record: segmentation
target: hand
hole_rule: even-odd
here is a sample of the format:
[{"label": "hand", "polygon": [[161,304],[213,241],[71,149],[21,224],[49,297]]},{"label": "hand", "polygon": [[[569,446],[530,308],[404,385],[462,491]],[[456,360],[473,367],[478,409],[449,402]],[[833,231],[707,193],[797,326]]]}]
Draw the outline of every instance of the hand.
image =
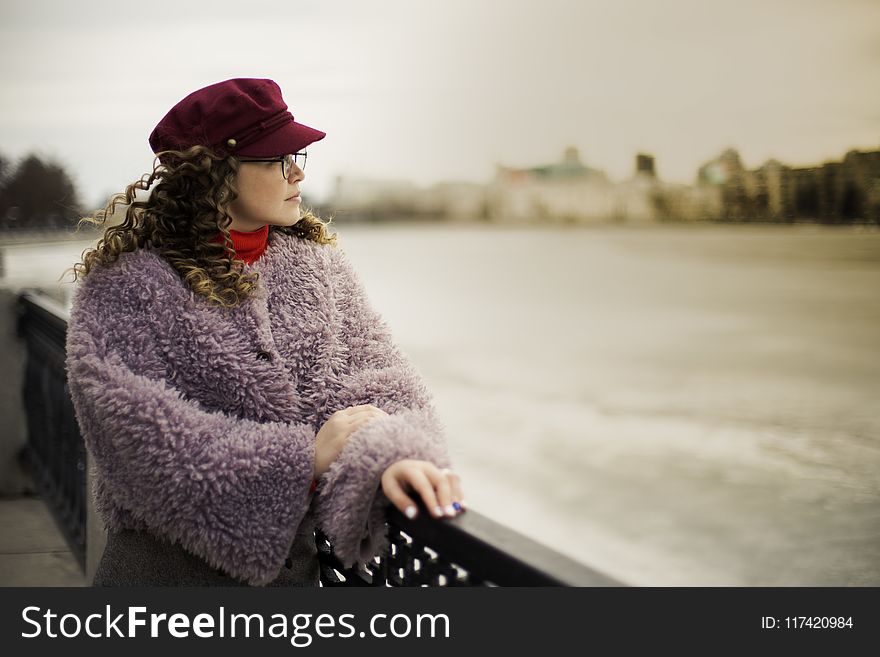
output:
[{"label": "hand", "polygon": [[[407,492],[414,490],[420,494],[423,501],[434,517],[455,516],[464,510],[464,505],[459,476],[448,469],[441,469],[429,461],[406,459],[395,462],[386,469],[381,478],[382,489],[388,499],[402,512],[410,518],[416,517],[417,506]],[[457,504],[459,508],[455,508],[452,504]]]},{"label": "hand", "polygon": [[344,408],[334,412],[321,427],[316,436],[315,461],[314,478],[317,479],[325,473],[336,459],[353,433],[364,424],[389,415],[385,411],[371,404],[366,404]]}]

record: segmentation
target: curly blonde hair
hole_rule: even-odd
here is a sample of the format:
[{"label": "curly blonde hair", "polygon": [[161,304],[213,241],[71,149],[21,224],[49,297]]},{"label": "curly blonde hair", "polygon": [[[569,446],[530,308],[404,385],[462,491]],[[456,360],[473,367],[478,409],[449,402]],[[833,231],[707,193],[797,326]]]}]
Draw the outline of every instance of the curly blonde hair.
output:
[{"label": "curly blonde hair", "polygon": [[[118,203],[128,205],[124,219],[120,224],[106,227],[96,246],[83,252],[81,261],[64,272],[73,271],[74,283],[79,275],[84,278],[96,263],[106,266],[116,261],[121,253],[145,247],[154,248],[179,274],[188,287],[210,304],[228,308],[235,307],[249,297],[260,275],[256,272],[248,275],[243,272],[243,261],[236,258],[229,230],[232,220],[227,208],[238,196],[236,178],[240,161],[235,155],[222,158],[205,146],[197,145],[183,151],[169,150],[158,153],[152,171],[126,187],[124,192],[115,194],[104,208],[78,220],[77,231],[85,224],[101,226],[112,216]],[[302,218],[292,226],[269,226],[270,232],[280,232],[319,243],[337,245],[337,236],[326,231],[333,219],[325,222],[311,211],[304,208]],[[140,201],[135,200],[137,190],[150,191],[149,198]],[[209,241],[219,233],[225,238],[222,243]]]}]

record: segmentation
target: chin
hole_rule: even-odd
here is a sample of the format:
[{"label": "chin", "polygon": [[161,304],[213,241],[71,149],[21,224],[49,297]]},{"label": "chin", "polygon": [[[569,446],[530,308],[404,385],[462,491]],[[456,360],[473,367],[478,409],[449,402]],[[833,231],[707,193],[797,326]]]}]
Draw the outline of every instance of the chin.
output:
[{"label": "chin", "polygon": [[292,226],[296,224],[302,218],[301,213],[298,212],[288,217],[281,218],[272,222],[274,225],[285,226]]}]

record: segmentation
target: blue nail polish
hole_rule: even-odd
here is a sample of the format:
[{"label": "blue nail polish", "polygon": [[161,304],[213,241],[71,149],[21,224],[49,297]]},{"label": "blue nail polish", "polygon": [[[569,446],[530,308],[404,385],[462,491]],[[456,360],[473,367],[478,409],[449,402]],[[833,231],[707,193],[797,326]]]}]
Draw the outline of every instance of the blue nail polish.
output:
[{"label": "blue nail polish", "polygon": [[453,502],[452,507],[457,511],[461,511],[462,507],[458,502]]}]

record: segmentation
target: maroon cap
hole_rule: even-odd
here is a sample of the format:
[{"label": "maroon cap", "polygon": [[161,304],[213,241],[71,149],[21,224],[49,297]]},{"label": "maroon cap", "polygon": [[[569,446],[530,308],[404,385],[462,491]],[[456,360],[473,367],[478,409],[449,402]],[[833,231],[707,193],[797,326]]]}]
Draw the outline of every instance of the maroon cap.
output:
[{"label": "maroon cap", "polygon": [[298,152],[309,144],[325,137],[326,133],[295,121],[282,97],[280,87],[271,79],[235,78],[208,86],[191,93],[171,108],[150,134],[149,142],[155,154],[163,150],[184,150],[197,144],[211,147],[219,156],[238,155],[253,157],[271,157]]}]

